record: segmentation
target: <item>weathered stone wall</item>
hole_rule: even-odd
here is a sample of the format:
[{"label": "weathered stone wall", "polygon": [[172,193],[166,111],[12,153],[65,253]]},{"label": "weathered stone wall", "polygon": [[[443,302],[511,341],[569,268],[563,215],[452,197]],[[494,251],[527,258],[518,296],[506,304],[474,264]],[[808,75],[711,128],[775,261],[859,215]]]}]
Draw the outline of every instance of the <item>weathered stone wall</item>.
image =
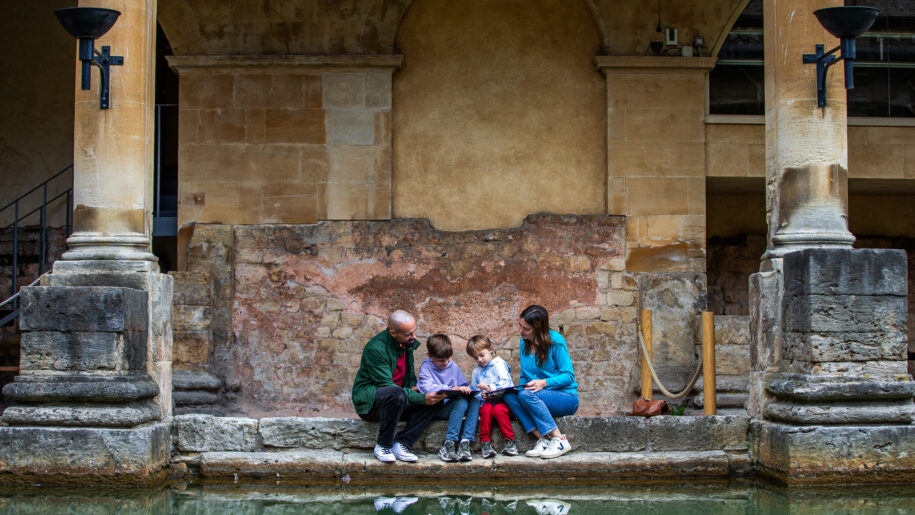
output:
[{"label": "weathered stone wall", "polygon": [[[393,95],[394,167],[393,209],[395,217],[427,217],[437,229],[459,230],[517,226],[531,212],[605,214],[604,186],[606,174],[603,79],[592,63],[600,48],[600,36],[591,13],[583,2],[558,0],[531,3],[523,0],[453,2],[446,0],[423,0],[410,7],[397,34],[397,46],[405,57],[404,68],[395,74]],[[561,186],[554,179],[562,175]]]},{"label": "weathered stone wall", "polygon": [[[434,331],[449,334],[455,345],[455,360],[468,375],[474,365],[463,349],[467,339],[478,332],[490,336],[517,376],[517,315],[530,303],[543,303],[552,313],[552,326],[567,336],[580,387],[582,415],[620,414],[631,402],[638,364],[635,330],[638,278],[623,272],[623,221],[620,217],[534,215],[519,228],[449,233],[433,229],[427,221],[403,219],[386,222],[326,222],[315,225],[239,226],[196,226],[188,264],[235,276],[230,289],[221,279],[214,280],[214,307],[231,302],[231,332],[224,341],[218,335],[228,321],[214,308],[212,372],[225,381],[228,412],[250,416],[291,415],[353,416],[350,398],[351,386],[364,343],[383,328],[386,315],[393,309],[408,309],[417,317],[421,342]],[[426,356],[424,346],[416,352],[417,364]]]}]

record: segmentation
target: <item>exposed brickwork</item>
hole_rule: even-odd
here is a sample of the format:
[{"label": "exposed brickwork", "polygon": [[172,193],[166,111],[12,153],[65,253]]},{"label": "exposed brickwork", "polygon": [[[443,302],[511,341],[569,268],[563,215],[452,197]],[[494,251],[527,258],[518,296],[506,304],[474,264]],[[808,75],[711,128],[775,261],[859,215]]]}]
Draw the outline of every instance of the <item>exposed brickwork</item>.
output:
[{"label": "exposed brickwork", "polygon": [[[214,343],[214,372],[227,382],[229,410],[251,416],[288,415],[354,416],[349,398],[351,385],[365,341],[383,328],[385,315],[392,309],[407,309],[417,316],[421,342],[432,332],[449,333],[456,347],[454,359],[467,374],[473,366],[463,349],[467,338],[480,332],[493,338],[499,354],[512,363],[517,378],[517,315],[528,303],[542,303],[551,311],[553,327],[566,333],[580,385],[582,404],[579,415],[619,414],[630,402],[637,362],[635,340],[637,280],[622,272],[624,227],[622,217],[537,215],[529,217],[522,227],[502,230],[455,232],[436,231],[424,220],[403,219],[390,222],[326,222],[314,225],[278,226],[235,226],[233,259],[216,268],[234,267],[234,299],[231,342]],[[209,259],[199,238],[221,232],[206,225],[197,229],[191,245],[200,261]],[[426,355],[423,347],[417,353],[417,363]],[[221,302],[218,284],[214,304]],[[214,334],[220,330],[214,316]],[[193,251],[188,264],[196,262]]]}]

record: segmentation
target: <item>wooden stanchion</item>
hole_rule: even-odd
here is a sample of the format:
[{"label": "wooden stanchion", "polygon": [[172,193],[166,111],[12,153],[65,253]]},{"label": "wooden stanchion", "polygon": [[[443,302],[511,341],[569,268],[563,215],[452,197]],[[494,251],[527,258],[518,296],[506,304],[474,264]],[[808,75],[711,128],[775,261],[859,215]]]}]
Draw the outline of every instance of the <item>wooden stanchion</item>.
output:
[{"label": "wooden stanchion", "polygon": [[[653,359],[652,340],[652,310],[646,309],[641,311],[641,325],[643,337],[649,359]],[[646,399],[652,400],[652,377],[646,361],[640,350],[641,366],[641,396]]]},{"label": "wooden stanchion", "polygon": [[715,352],[714,347],[715,342],[714,333],[714,313],[710,312],[702,312],[702,325],[703,379],[704,415],[716,415],[716,408]]}]

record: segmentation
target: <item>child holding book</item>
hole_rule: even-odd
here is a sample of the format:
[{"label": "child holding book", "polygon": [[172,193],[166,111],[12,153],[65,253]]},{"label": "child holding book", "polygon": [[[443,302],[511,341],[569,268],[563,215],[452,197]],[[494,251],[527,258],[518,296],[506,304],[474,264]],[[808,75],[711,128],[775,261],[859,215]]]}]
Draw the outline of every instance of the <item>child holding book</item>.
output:
[{"label": "child holding book", "polygon": [[436,418],[448,420],[445,439],[439,452],[440,459],[447,462],[472,460],[470,444],[475,437],[479,409],[482,401],[472,395],[472,391],[458,366],[452,361],[453,347],[447,335],[434,333],[427,341],[428,358],[421,363],[417,386],[420,393],[447,392],[450,396],[443,401],[443,405]]},{"label": "child holding book", "polygon": [[491,431],[492,421],[494,417],[502,432],[504,439],[503,455],[514,456],[518,454],[509,416],[510,411],[507,405],[501,401],[501,391],[492,396],[487,392],[513,386],[509,365],[501,358],[493,355],[494,350],[492,342],[487,336],[477,335],[468,340],[466,351],[477,363],[472,373],[472,389],[477,392],[476,397],[482,404],[479,411],[480,417],[479,423],[482,458],[489,458],[496,455],[491,443]]}]

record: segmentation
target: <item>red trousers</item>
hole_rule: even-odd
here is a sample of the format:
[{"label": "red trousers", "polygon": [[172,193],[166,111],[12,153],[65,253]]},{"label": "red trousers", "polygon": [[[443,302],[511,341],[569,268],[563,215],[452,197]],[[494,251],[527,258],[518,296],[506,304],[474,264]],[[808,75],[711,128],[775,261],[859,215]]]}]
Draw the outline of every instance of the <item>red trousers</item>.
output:
[{"label": "red trousers", "polygon": [[510,411],[507,405],[503,402],[495,403],[488,401],[481,406],[479,414],[479,436],[481,442],[490,442],[491,438],[492,418],[495,418],[502,433],[504,438],[513,440],[514,436],[509,415]]}]

